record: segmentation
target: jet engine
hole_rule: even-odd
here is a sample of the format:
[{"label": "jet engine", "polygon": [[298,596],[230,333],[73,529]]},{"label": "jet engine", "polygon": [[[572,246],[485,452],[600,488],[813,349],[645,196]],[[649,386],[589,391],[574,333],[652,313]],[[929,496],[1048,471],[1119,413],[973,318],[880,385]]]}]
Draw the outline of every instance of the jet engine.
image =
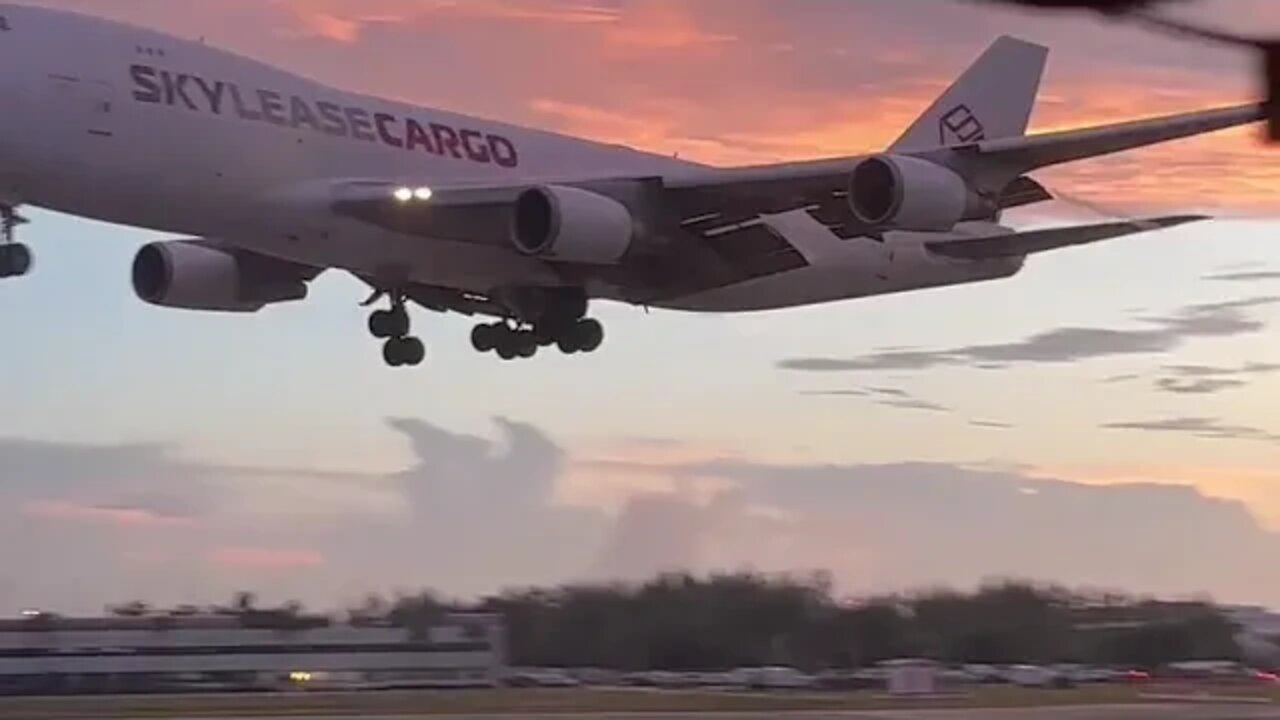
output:
[{"label": "jet engine", "polygon": [[631,245],[635,232],[634,220],[628,208],[616,200],[594,192],[572,187],[550,185],[532,188],[520,194],[515,203],[511,229],[511,239],[514,246],[523,254],[570,262],[608,265],[619,262]]},{"label": "jet engine", "polygon": [[153,242],[141,248],[133,259],[132,284],[137,297],[151,304],[165,307],[195,310],[252,313],[270,304],[304,299],[309,292],[305,279],[298,272],[290,272],[286,262],[237,251],[206,240]]},{"label": "jet engine", "polygon": [[991,212],[963,178],[949,168],[915,157],[896,155],[880,155],[861,160],[853,171],[849,183],[848,201],[853,214],[861,223],[878,228],[931,232],[950,231],[959,221],[983,217]]}]

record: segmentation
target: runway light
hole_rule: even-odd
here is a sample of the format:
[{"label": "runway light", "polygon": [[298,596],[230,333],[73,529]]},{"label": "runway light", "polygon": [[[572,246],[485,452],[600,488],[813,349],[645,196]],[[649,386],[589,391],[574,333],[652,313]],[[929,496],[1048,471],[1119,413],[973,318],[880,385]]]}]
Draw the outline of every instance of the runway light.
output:
[{"label": "runway light", "polygon": [[430,200],[434,192],[428,187],[422,186],[424,187],[418,187],[413,193],[413,197],[421,201],[426,201]]},{"label": "runway light", "polygon": [[413,190],[407,187],[402,187],[395,190],[393,194],[396,200],[403,202],[409,202],[414,198],[415,194]]}]

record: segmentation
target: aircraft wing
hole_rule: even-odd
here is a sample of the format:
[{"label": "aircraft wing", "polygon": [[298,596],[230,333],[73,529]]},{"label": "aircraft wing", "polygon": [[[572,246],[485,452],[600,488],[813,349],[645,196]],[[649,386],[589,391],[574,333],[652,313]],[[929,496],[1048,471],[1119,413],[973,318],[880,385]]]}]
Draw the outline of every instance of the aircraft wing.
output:
[{"label": "aircraft wing", "polygon": [[[608,196],[626,204],[647,228],[646,252],[625,267],[574,267],[574,263],[546,259],[568,281],[592,277],[636,291],[630,298],[638,302],[696,292],[803,267],[808,262],[786,236],[770,225],[768,216],[803,211],[842,240],[883,240],[883,228],[870,227],[856,219],[848,202],[851,173],[866,156],[733,168],[676,165],[664,174],[565,179],[539,178],[505,185],[433,188],[428,201],[404,203],[393,195],[401,182],[377,180],[341,182],[331,186],[327,202],[330,211],[408,235],[510,248],[514,200],[527,189],[546,184],[569,185]],[[997,211],[1050,199],[1050,193],[1025,174],[1040,168],[1256,122],[1264,117],[1259,103],[1075,130],[985,139],[966,144],[895,152],[951,169]]]},{"label": "aircraft wing", "polygon": [[1144,219],[1026,231],[987,237],[926,243],[926,248],[936,254],[962,260],[983,260],[1023,256],[1071,246],[1086,244],[1109,239],[1211,219],[1203,215],[1178,215]]},{"label": "aircraft wing", "polygon": [[[851,172],[863,156],[734,168],[689,167],[660,177],[606,178],[565,183],[593,189],[598,185],[645,184],[658,193],[667,219],[688,230],[717,230],[751,221],[762,215],[805,210],[844,239],[871,234],[871,229],[858,225],[847,205],[847,188]],[[1043,167],[1110,154],[1259,121],[1265,116],[1259,103],[1075,130],[985,140],[970,144],[902,153],[952,168],[984,195],[996,197],[1001,210],[1050,198],[1025,174]],[[396,204],[390,193],[393,183],[373,182],[345,185],[332,204],[334,211],[407,233],[472,242],[502,243],[509,221],[502,211],[528,185],[460,188],[439,191],[417,211]]]},{"label": "aircraft wing", "polygon": [[[971,182],[981,192],[995,195],[1024,173],[1062,163],[1096,157],[1261,121],[1266,116],[1262,104],[1254,104],[1193,112],[1082,129],[1000,138],[925,150],[901,152],[951,168]],[[725,197],[770,196],[776,205],[788,196],[816,197],[845,194],[853,167],[866,157],[858,156],[736,168],[695,170],[665,179],[664,186],[671,192]]]}]

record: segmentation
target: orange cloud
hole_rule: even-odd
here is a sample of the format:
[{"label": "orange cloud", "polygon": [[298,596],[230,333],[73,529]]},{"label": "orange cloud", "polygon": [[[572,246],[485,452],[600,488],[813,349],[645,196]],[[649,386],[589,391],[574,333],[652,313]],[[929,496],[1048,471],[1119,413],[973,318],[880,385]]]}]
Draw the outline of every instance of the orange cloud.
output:
[{"label": "orange cloud", "polygon": [[209,553],[209,559],[213,564],[225,569],[261,571],[281,571],[311,569],[325,565],[324,555],[314,551],[276,549],[256,547],[239,547],[229,546],[216,548]]},{"label": "orange cloud", "polygon": [[189,528],[197,524],[194,519],[163,515],[146,509],[105,507],[62,501],[36,501],[22,505],[22,513],[27,517],[44,521],[67,522],[108,526],[123,529]]}]

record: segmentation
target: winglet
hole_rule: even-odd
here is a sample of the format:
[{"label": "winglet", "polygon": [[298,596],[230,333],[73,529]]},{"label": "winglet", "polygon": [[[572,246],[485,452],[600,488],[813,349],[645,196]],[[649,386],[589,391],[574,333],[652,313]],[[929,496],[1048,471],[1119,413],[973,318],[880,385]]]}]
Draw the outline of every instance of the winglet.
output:
[{"label": "winglet", "polygon": [[1047,60],[1048,48],[1008,36],[1001,36],[968,68],[889,149],[893,151],[914,151],[1024,135],[1027,129]]}]

